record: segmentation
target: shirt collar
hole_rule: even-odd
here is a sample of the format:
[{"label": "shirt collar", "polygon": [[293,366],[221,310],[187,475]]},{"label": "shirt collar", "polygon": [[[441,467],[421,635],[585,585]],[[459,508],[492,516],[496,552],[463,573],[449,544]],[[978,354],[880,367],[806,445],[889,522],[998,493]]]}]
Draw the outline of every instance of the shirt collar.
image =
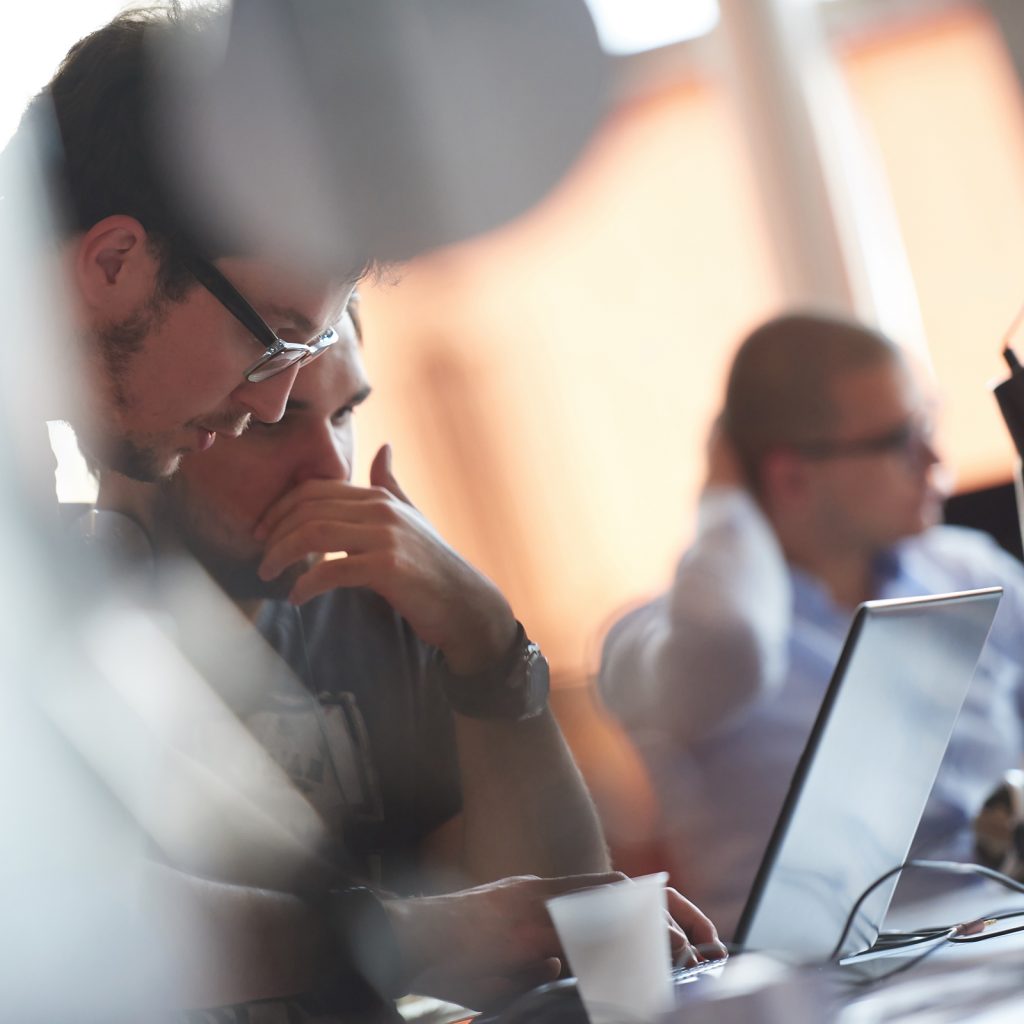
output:
[{"label": "shirt collar", "polygon": [[[797,567],[790,565],[794,602],[794,607],[799,611],[819,619],[848,620],[850,611],[837,605],[826,588],[818,578]],[[891,596],[891,591],[906,577],[905,558],[901,543],[879,553],[873,562],[874,580],[874,597]]]}]

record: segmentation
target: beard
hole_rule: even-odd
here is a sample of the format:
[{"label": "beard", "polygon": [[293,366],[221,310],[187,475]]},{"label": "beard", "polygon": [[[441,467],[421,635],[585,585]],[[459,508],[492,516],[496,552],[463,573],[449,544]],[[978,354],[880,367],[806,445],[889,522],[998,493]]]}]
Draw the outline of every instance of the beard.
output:
[{"label": "beard", "polygon": [[[169,299],[155,293],[142,307],[121,321],[101,326],[94,331],[93,340],[99,352],[108,395],[114,412],[122,415],[130,411],[132,404],[126,388],[126,382],[132,363],[143,349],[146,337],[164,320]],[[79,434],[87,459],[141,482],[152,483],[171,475],[177,468],[181,456],[159,452],[156,445],[146,440],[123,433],[108,435],[98,431],[82,430]],[[95,420],[102,429],[111,416],[100,409]]]},{"label": "beard", "polygon": [[[97,328],[93,337],[101,358],[104,381],[112,409],[105,415],[101,409],[94,420],[99,429],[78,431],[88,462],[112,469],[125,476],[144,483],[158,483],[173,475],[177,470],[185,449],[173,450],[166,436],[153,433],[131,433],[126,428],[111,433],[103,430],[114,414],[127,420],[141,403],[131,396],[127,383],[133,363],[143,350],[147,336],[161,325],[173,299],[158,293],[131,315],[120,321]],[[252,414],[243,408],[233,407],[209,413],[183,424],[184,428],[207,429],[235,436],[248,427]]]},{"label": "beard", "polygon": [[264,555],[254,544],[243,546],[238,537],[245,531],[232,528],[210,512],[201,500],[192,495],[179,479],[165,481],[161,487],[158,514],[160,535],[175,537],[190,555],[199,563],[230,598],[236,601],[267,600],[282,600],[286,598],[297,580],[310,566],[305,560],[289,567],[273,580],[263,580],[257,571]]},{"label": "beard", "polygon": [[307,568],[305,564],[297,564],[290,567],[273,580],[263,580],[258,573],[261,556],[246,559],[233,556],[208,544],[189,540],[183,536],[183,541],[187,550],[209,574],[228,597],[235,601],[270,600],[285,600],[295,583]]},{"label": "beard", "polygon": [[182,456],[162,454],[154,447],[142,444],[131,438],[119,437],[110,441],[105,447],[102,455],[98,457],[90,450],[89,455],[109,468],[131,479],[146,483],[157,483],[176,472]]}]

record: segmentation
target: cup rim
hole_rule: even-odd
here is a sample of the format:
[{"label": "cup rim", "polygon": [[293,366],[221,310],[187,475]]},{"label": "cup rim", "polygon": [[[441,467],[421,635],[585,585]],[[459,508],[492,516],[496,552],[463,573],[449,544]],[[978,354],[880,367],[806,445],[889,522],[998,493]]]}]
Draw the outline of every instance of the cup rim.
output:
[{"label": "cup rim", "polygon": [[610,890],[620,890],[627,887],[663,887],[667,885],[669,875],[667,871],[661,871],[635,877],[628,877],[619,881],[589,886],[552,897],[545,901],[545,905],[550,908],[552,904],[573,901],[584,897],[591,896],[596,892],[606,893]]}]

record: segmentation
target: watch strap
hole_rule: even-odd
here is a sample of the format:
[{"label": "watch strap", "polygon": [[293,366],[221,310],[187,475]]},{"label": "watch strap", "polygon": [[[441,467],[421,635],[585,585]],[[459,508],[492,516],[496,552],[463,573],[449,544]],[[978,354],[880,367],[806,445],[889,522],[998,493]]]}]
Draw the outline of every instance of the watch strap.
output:
[{"label": "watch strap", "polygon": [[507,652],[497,663],[481,671],[467,675],[452,673],[441,651],[435,650],[433,657],[433,671],[452,709],[460,714],[479,719],[524,720],[540,714],[547,705],[549,686],[548,665],[538,646],[529,639],[522,624],[517,620],[516,634]]}]

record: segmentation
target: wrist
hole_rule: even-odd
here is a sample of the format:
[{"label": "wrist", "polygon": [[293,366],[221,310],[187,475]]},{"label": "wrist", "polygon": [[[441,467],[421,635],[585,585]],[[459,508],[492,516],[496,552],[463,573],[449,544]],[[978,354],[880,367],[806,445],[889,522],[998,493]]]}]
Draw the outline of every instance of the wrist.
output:
[{"label": "wrist", "polygon": [[423,939],[420,917],[417,913],[418,905],[425,903],[430,897],[410,898],[392,898],[382,901],[382,906],[388,918],[398,955],[410,980],[416,977],[429,966],[423,950],[430,945],[429,935],[425,947]]},{"label": "wrist", "polygon": [[507,654],[517,634],[519,624],[509,606],[505,605],[501,612],[491,615],[483,622],[475,622],[471,628],[463,630],[460,636],[437,645],[449,670],[456,675],[465,676],[476,674],[497,664]]},{"label": "wrist", "polygon": [[497,661],[474,673],[464,674],[454,671],[441,650],[436,651],[432,664],[432,674],[441,687],[453,711],[471,718],[516,721],[534,718],[546,708],[549,689],[549,673],[547,663],[536,644],[529,640],[521,623],[515,621],[516,629],[511,641]]}]

